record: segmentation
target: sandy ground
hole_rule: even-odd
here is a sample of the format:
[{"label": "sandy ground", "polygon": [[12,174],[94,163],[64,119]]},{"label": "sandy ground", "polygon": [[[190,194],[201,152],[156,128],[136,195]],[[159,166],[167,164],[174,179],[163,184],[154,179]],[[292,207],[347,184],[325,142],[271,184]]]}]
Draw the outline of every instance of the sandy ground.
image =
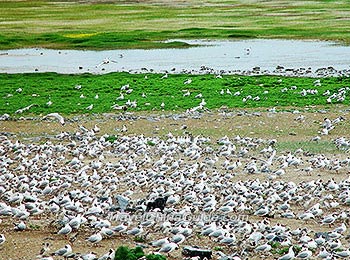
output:
[{"label": "sandy ground", "polygon": [[[62,126],[55,121],[47,121],[43,120],[39,117],[13,121],[0,121],[0,132],[6,132],[14,134],[19,138],[38,137],[42,137],[55,135],[65,131],[72,132],[77,130],[81,125],[89,129],[96,125],[101,129],[101,134],[116,135],[121,135],[120,131],[125,124],[128,135],[137,135],[142,134],[146,136],[152,136],[156,135],[161,136],[171,132],[175,135],[182,135],[188,133],[195,135],[202,135],[207,137],[218,138],[226,135],[232,137],[237,135],[255,138],[276,139],[280,142],[288,142],[309,141],[314,137],[318,135],[325,117],[332,119],[342,116],[346,119],[341,125],[333,130],[331,135],[326,136],[322,136],[322,140],[332,140],[337,137],[347,135],[350,125],[348,114],[349,108],[345,107],[340,107],[327,111],[320,108],[311,108],[304,110],[290,109],[287,111],[277,110],[277,113],[273,113],[264,108],[259,111],[255,110],[232,110],[228,111],[224,110],[209,112],[201,116],[185,117],[180,114],[140,113],[116,114],[90,115],[82,116],[71,118],[67,118],[66,125]],[[300,115],[306,116],[303,121],[297,121],[296,118]],[[317,110],[322,112],[312,112]],[[138,118],[134,120],[130,118]]]}]

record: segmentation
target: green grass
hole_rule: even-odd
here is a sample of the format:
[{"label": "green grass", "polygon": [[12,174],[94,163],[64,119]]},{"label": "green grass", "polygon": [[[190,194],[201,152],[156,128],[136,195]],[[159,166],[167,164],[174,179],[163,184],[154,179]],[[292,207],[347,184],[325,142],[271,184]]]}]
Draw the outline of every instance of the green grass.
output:
[{"label": "green grass", "polygon": [[[195,98],[196,95],[201,93],[207,104],[206,107],[211,109],[225,106],[229,108],[252,108],[280,106],[284,107],[291,106],[295,107],[314,106],[319,105],[329,107],[323,93],[328,89],[331,93],[338,93],[339,89],[350,86],[350,78],[325,78],[321,80],[322,85],[316,88],[313,83],[316,79],[308,78],[295,78],[272,76],[226,76],[216,79],[214,75],[170,75],[167,79],[162,79],[160,74],[141,74],[113,73],[102,75],[81,74],[77,75],[67,75],[52,73],[39,73],[37,74],[0,74],[0,114],[6,113],[13,114],[19,109],[34,104],[28,111],[24,111],[24,114],[38,114],[56,112],[67,114],[95,113],[112,112],[112,105],[125,105],[128,100],[137,102],[137,107],[128,109],[135,111],[154,110],[186,110],[199,105],[201,98]],[[300,94],[303,89],[317,89],[318,94],[308,94],[304,97]],[[121,86],[129,84],[132,93],[128,94],[121,90]],[[258,101],[249,100],[243,101],[247,96],[260,97]],[[238,91],[242,94],[238,96],[226,94],[227,88],[233,94]],[[192,78],[192,83],[185,86],[184,81]],[[115,100],[121,93],[125,96],[123,100]],[[344,104],[349,104],[349,98],[345,98]],[[94,104],[91,110],[86,109],[90,104]],[[75,89],[76,85],[82,85],[81,89]],[[190,92],[190,96],[183,96],[188,91]],[[165,105],[163,109],[160,107],[163,101]],[[52,101],[52,105],[47,105],[48,101]],[[290,89],[295,85],[297,89]],[[98,93],[98,99],[94,98]],[[147,97],[142,97],[143,93]],[[225,94],[221,94],[223,90]]]},{"label": "green grass", "polygon": [[265,1],[245,1],[241,0],[229,1],[222,0],[214,1],[197,1],[193,0],[184,2],[178,1],[159,1],[157,5],[140,1],[108,1],[96,3],[76,1],[9,1],[0,1],[0,49],[28,47],[71,48],[90,49],[141,48],[186,47],[182,44],[164,44],[157,41],[172,38],[205,38],[218,39],[259,38],[281,38],[334,40],[350,43],[350,33],[345,29],[349,27],[350,7],[347,0],[325,1],[285,1],[281,0]]},{"label": "green grass", "polygon": [[[129,111],[163,110],[168,111],[183,111],[199,105],[201,98],[195,98],[196,95],[201,93],[208,109],[213,109],[222,107],[235,108],[249,108],[280,107],[286,109],[290,107],[321,106],[328,109],[332,104],[327,104],[327,97],[322,94],[327,90],[332,94],[350,85],[350,78],[321,78],[321,86],[315,87],[313,78],[297,78],[274,76],[223,76],[223,78],[217,78],[213,75],[169,75],[167,79],[162,79],[160,74],[143,74],[113,73],[102,75],[83,74],[75,75],[68,75],[52,73],[31,74],[0,74],[0,114],[6,113],[14,115],[16,111],[30,105],[34,105],[30,109],[18,115],[29,114],[44,114],[54,112],[67,114],[116,112],[111,107],[116,104],[122,106],[126,104],[128,100],[137,102],[137,108],[128,107]],[[317,89],[318,93],[304,96],[300,94],[304,90]],[[121,86],[128,84],[133,91],[129,94],[121,90]],[[350,100],[346,93],[343,104],[348,105]],[[121,93],[125,94],[123,100],[115,100]],[[193,83],[185,85],[184,81],[191,78]],[[242,100],[248,96],[253,97],[245,102]],[[91,110],[86,109],[90,104],[94,104]],[[226,94],[227,88],[231,91],[232,95]],[[183,96],[187,91],[191,92],[189,96]],[[234,92],[240,92],[240,96],[234,96]],[[76,89],[76,85],[82,85],[81,89]],[[254,101],[255,97],[259,96],[260,100]],[[52,101],[52,105],[47,105],[48,101]],[[162,110],[161,106],[163,101],[165,105]],[[296,85],[296,89],[291,88]],[[333,104],[338,101],[333,100]],[[95,98],[98,93],[98,99]],[[225,94],[221,94],[222,90]]]},{"label": "green grass", "polygon": [[309,140],[311,141],[300,141],[296,142],[290,141],[286,142],[282,141],[278,143],[276,148],[280,151],[296,151],[296,150],[301,148],[304,152],[307,152],[313,154],[319,154],[323,153],[330,154],[337,154],[340,152],[339,151],[333,142],[329,141],[321,141],[317,142],[313,141]]}]

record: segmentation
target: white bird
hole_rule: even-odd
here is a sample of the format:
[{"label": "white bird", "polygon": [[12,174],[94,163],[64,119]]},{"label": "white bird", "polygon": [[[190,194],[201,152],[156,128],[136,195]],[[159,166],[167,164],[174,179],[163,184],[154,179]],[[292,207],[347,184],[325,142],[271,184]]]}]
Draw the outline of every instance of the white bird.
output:
[{"label": "white bird", "polygon": [[93,129],[92,129],[95,133],[100,132],[100,128],[95,124]]},{"label": "white bird", "polygon": [[107,253],[103,255],[99,258],[96,260],[114,260],[115,258],[115,250],[111,248]]},{"label": "white bird", "polygon": [[312,251],[311,251],[306,248],[302,249],[297,255],[296,258],[301,259],[309,259],[312,255]]},{"label": "white bird", "polygon": [[50,117],[53,118],[57,119],[61,125],[65,125],[65,120],[63,116],[58,113],[51,113],[43,117],[43,119],[50,118]]},{"label": "white bird", "polygon": [[162,238],[155,241],[151,242],[151,245],[155,247],[161,247],[163,244],[168,243],[169,243],[168,237],[164,237],[166,238]]},{"label": "white bird", "polygon": [[44,244],[43,242],[43,247],[41,249],[39,253],[40,256],[46,256],[46,255],[50,250],[50,243],[46,242]]},{"label": "white bird", "polygon": [[182,234],[178,234],[174,235],[171,239],[171,242],[173,242],[177,244],[181,244],[183,241],[184,243],[184,241],[186,237]]},{"label": "white bird", "polygon": [[116,100],[123,100],[124,98],[124,94],[121,92],[120,91],[120,96],[117,97]]},{"label": "white bird", "polygon": [[81,259],[84,260],[95,260],[97,259],[97,255],[93,252],[90,252],[90,253],[82,255],[81,254]]},{"label": "white bird", "polygon": [[92,110],[94,105],[92,104],[88,106],[84,109],[88,110]]},{"label": "white bird", "polygon": [[111,63],[117,63],[117,61],[109,59],[110,58],[105,58],[102,62],[97,65],[96,67],[100,67],[99,66]]},{"label": "white bird", "polygon": [[135,227],[132,229],[127,231],[127,235],[139,236],[142,232],[143,234],[143,230],[142,226],[138,226],[140,227]]},{"label": "white bird", "polygon": [[280,260],[290,260],[295,258],[295,254],[293,250],[293,246],[290,246],[288,253],[284,255],[277,259]]},{"label": "white bird", "polygon": [[121,131],[122,132],[127,132],[128,130],[127,126],[125,125],[123,125]]},{"label": "white bird", "polygon": [[349,258],[350,256],[350,249],[346,249],[348,250],[338,251],[337,250],[334,254],[339,257],[344,258]]},{"label": "white bird", "polygon": [[335,215],[334,214],[330,214],[332,215],[329,215],[323,218],[321,222],[321,225],[325,225],[326,224],[331,225],[336,219]]},{"label": "white bird", "polygon": [[90,242],[91,243],[97,245],[95,244],[99,243],[102,239],[103,238],[101,233],[99,232],[96,234],[94,234],[87,238],[86,241]]},{"label": "white bird", "polygon": [[263,244],[255,248],[255,251],[260,252],[267,252],[271,250],[272,249],[271,245],[267,244],[269,243],[264,243],[266,244]]},{"label": "white bird", "polygon": [[236,242],[236,238],[234,234],[231,234],[231,235],[223,237],[219,242],[220,243],[227,245],[231,245]]},{"label": "white bird", "polygon": [[192,80],[191,79],[187,79],[184,83],[184,84],[188,84],[192,83]]},{"label": "white bird", "polygon": [[115,232],[109,228],[103,227],[102,227],[101,231],[100,231],[102,235],[106,236],[104,237],[109,237],[113,236]]},{"label": "white bird", "polygon": [[0,245],[4,244],[6,240],[5,236],[3,235],[5,234],[0,234]]},{"label": "white bird", "polygon": [[67,235],[71,233],[72,229],[70,225],[68,224],[67,223],[64,227],[59,230],[57,234],[62,235]]},{"label": "white bird", "polygon": [[347,229],[346,225],[344,224],[346,223],[342,223],[341,226],[338,227],[334,229],[334,232],[340,233],[344,233]]},{"label": "white bird", "polygon": [[114,232],[122,233],[126,231],[128,227],[129,226],[124,223],[123,223],[119,225],[111,228]]},{"label": "white bird", "polygon": [[32,107],[36,105],[34,104],[32,104],[28,106],[17,110],[15,112],[17,115],[19,113],[20,114],[28,110]]},{"label": "white bird", "polygon": [[169,253],[176,249],[177,247],[178,249],[178,245],[175,243],[172,242],[164,244],[160,250],[157,252],[162,253]]},{"label": "white bird", "polygon": [[56,255],[65,257],[72,253],[72,249],[70,245],[68,244],[66,245],[62,248],[59,249],[52,254],[52,255]]},{"label": "white bird", "polygon": [[26,225],[23,221],[19,222],[21,223],[15,224],[15,229],[14,227],[15,231],[24,231],[26,229]]},{"label": "white bird", "polygon": [[329,258],[331,255],[332,254],[328,252],[325,247],[321,247],[321,249],[317,256],[317,258],[324,259],[329,259]]}]

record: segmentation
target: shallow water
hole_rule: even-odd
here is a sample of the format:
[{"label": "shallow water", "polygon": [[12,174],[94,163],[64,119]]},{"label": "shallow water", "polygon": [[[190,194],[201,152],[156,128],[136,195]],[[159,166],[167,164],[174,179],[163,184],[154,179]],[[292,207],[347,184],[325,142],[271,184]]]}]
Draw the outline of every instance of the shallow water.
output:
[{"label": "shallow water", "polygon": [[[257,66],[264,70],[272,71],[278,66],[294,69],[299,68],[310,68],[314,71],[326,67],[332,67],[338,70],[350,70],[350,46],[343,46],[330,42],[287,40],[267,40],[257,39],[255,40],[229,41],[204,41],[196,40],[186,41],[187,43],[200,46],[182,49],[162,49],[144,50],[140,49],[124,50],[91,51],[71,50],[33,49],[23,49],[0,51],[0,72],[15,73],[40,71],[40,72],[77,73],[89,72],[94,73],[105,73],[115,71],[139,71],[143,68],[151,69],[156,72],[161,72],[173,70],[177,72],[194,70],[199,71],[202,66],[209,67],[216,71],[223,70],[227,71],[250,70]],[[100,64],[107,58],[112,61],[106,64]]]}]

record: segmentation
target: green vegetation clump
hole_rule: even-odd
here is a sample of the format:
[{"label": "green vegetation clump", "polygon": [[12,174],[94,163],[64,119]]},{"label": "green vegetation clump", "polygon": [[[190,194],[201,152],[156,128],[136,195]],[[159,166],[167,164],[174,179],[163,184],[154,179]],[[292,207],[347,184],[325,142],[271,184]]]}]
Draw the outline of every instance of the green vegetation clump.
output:
[{"label": "green vegetation clump", "polygon": [[[15,74],[0,74],[0,114],[8,113],[12,116],[33,115],[44,115],[48,113],[57,112],[67,115],[72,114],[85,114],[123,112],[120,108],[126,106],[128,111],[184,111],[198,106],[204,99],[205,109],[230,108],[253,108],[276,107],[286,109],[293,107],[309,108],[315,106],[321,106],[326,109],[336,104],[350,105],[348,91],[343,91],[350,86],[350,78],[344,77],[332,77],[319,79],[318,85],[315,78],[307,78],[272,76],[249,76],[223,75],[221,79],[210,74],[204,75],[169,74],[167,78],[162,78],[162,74],[133,74],[121,72],[101,75],[83,74],[70,75],[51,73]],[[128,85],[128,90],[121,90],[121,86]],[[183,84],[188,79],[193,81],[189,84]],[[29,110],[19,111],[29,106]],[[331,96],[337,97],[329,100]]]},{"label": "green vegetation clump", "polygon": [[140,258],[145,256],[147,260],[166,260],[166,258],[165,257],[161,255],[157,255],[151,254],[145,255],[141,247],[136,247],[133,249],[128,248],[130,247],[124,246],[120,246],[116,251],[114,260],[135,260],[140,259]]},{"label": "green vegetation clump", "polygon": [[105,140],[106,141],[111,142],[109,143],[114,143],[118,138],[118,137],[114,135],[110,135],[106,137]]},{"label": "green vegetation clump", "polygon": [[[272,248],[271,253],[280,255],[284,255],[284,254],[288,253],[289,249],[289,246],[282,246],[281,243],[277,242],[272,242],[270,244]],[[301,250],[301,247],[298,245],[293,245],[293,250],[296,256]]]},{"label": "green vegetation clump", "polygon": [[135,236],[134,239],[135,242],[142,243],[146,242],[145,238],[142,236]]}]

